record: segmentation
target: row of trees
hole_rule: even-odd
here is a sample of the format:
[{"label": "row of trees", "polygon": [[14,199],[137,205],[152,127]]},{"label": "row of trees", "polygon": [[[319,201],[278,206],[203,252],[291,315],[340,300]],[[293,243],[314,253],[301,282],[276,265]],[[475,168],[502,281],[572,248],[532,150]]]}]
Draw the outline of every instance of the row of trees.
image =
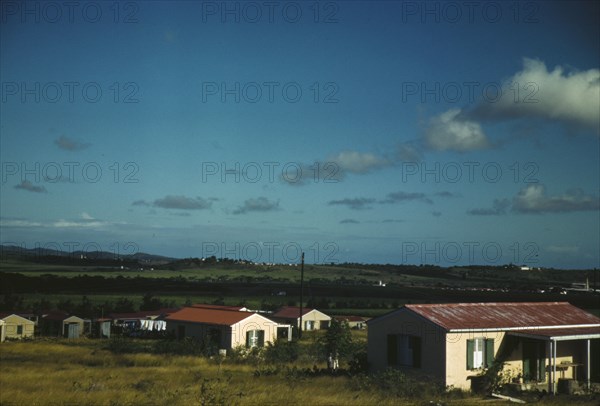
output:
[{"label": "row of trees", "polygon": [[126,297],[121,297],[114,301],[106,301],[100,304],[94,303],[86,296],[82,296],[81,301],[77,303],[69,299],[63,299],[53,302],[43,297],[28,304],[26,304],[23,296],[14,294],[3,294],[0,303],[0,311],[7,312],[29,312],[37,314],[52,310],[59,310],[85,318],[101,317],[113,313],[128,313],[132,312],[176,307],[175,301],[162,300],[150,293],[146,293],[142,298],[141,302],[137,303]]}]

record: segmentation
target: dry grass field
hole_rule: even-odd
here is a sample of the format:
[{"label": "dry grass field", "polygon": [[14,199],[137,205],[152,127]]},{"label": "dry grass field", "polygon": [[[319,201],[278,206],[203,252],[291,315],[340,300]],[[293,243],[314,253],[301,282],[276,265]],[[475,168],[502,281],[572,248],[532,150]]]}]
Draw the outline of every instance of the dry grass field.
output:
[{"label": "dry grass field", "polygon": [[[416,388],[419,392],[407,397],[401,396],[393,386],[372,385],[371,381],[343,374],[334,376],[327,373],[311,375],[300,373],[305,367],[307,371],[313,367],[306,359],[284,366],[277,367],[260,363],[213,359],[199,356],[164,355],[148,353],[116,353],[108,349],[108,341],[82,339],[73,341],[61,340],[42,340],[1,343],[0,348],[0,405],[241,405],[431,405],[476,405],[507,402],[501,400],[485,399],[460,392],[442,394],[422,390],[426,385]],[[542,404],[571,404],[573,399],[545,397]],[[578,405],[598,404],[594,400],[578,399]]]}]

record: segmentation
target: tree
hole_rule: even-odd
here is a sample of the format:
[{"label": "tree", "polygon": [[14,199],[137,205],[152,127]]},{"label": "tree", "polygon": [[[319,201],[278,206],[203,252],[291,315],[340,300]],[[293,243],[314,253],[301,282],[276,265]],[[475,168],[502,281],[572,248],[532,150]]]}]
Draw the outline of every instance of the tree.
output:
[{"label": "tree", "polygon": [[352,338],[350,328],[348,322],[344,320],[340,322],[336,319],[332,319],[328,330],[322,340],[324,345],[330,368],[335,369],[338,362],[339,357],[346,357],[350,355],[352,348]]},{"label": "tree", "polygon": [[125,297],[120,297],[117,301],[113,309],[115,313],[130,313],[135,311],[134,304],[132,301]]}]

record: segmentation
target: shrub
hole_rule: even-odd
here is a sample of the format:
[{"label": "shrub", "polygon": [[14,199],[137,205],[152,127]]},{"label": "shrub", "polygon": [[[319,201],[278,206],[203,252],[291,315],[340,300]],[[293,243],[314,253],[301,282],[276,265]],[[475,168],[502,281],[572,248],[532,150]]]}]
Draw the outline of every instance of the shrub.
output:
[{"label": "shrub", "polygon": [[265,360],[270,363],[288,363],[296,361],[298,359],[299,353],[298,343],[295,341],[277,340],[273,343],[269,342],[265,350]]}]

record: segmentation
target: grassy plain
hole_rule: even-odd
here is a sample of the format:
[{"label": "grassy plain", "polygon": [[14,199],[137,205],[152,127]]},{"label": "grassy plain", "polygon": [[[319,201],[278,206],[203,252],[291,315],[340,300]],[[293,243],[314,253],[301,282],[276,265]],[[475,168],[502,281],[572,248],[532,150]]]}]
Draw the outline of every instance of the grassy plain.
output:
[{"label": "grassy plain", "polygon": [[[464,405],[505,404],[509,402],[455,391],[443,393],[428,390],[429,383],[421,382],[411,395],[404,396],[405,389],[397,385],[379,385],[365,375],[336,374],[322,373],[309,375],[298,372],[325,367],[323,362],[300,357],[295,363],[273,365],[257,360],[245,361],[194,356],[156,354],[143,352],[125,353],[110,351],[110,340],[91,340],[40,339],[32,341],[0,343],[0,404],[5,405],[215,405],[393,405]],[[598,399],[588,397],[544,396],[535,403],[552,405],[573,404],[584,406],[597,404]],[[309,347],[316,337],[310,336],[301,342],[301,346]],[[365,332],[354,332],[356,340],[365,340]],[[137,340],[138,345],[148,345],[148,340],[144,344]]]}]

